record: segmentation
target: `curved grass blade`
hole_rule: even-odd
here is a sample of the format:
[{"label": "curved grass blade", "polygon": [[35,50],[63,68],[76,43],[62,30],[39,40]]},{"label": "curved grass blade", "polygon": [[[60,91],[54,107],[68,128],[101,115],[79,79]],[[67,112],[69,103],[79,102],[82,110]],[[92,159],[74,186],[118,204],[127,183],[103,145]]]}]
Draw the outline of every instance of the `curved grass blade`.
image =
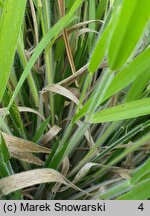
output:
[{"label": "curved grass blade", "polygon": [[[33,153],[45,153],[49,154],[50,150],[50,149],[43,147],[34,143],[30,141],[19,138],[5,133],[2,133],[2,135],[4,139],[2,141],[4,142],[5,140],[6,147],[5,147],[3,142],[3,154],[5,158],[9,158],[8,153],[9,150],[9,152],[12,158],[16,158],[22,161],[26,161],[25,162],[34,164],[39,165],[43,165],[44,162],[39,159],[39,158],[32,154]],[[6,149],[7,147],[8,149],[8,151],[7,152]]]},{"label": "curved grass blade", "polygon": [[49,153],[50,151],[51,150],[47,148],[36,144],[30,141],[19,138],[15,136],[9,135],[11,134],[3,133],[2,131],[2,134],[5,140],[7,146],[10,153],[13,152],[21,152],[26,153],[24,152],[29,153],[27,152],[32,153]]},{"label": "curved grass blade", "polygon": [[52,85],[45,86],[42,91],[42,94],[44,94],[50,91],[51,92],[61,95],[69,99],[74,102],[74,103],[78,105],[79,103],[79,101],[77,97],[70,91],[66,88],[60,85],[56,84],[50,84]]},{"label": "curved grass blade", "polygon": [[[0,180],[0,196],[3,196],[13,192],[17,190],[21,189],[38,184],[43,183],[58,182],[66,185],[75,189],[76,190],[83,191],[70,182],[62,175],[58,172],[52,169],[48,169],[44,168],[42,169],[37,169],[24,172],[7,177],[4,178]],[[21,178],[21,182],[20,180]]]},{"label": "curved grass blade", "polygon": [[56,125],[54,125],[47,133],[43,135],[40,141],[41,144],[44,145],[49,142],[54,138],[58,135],[57,134],[61,131],[61,128]]}]

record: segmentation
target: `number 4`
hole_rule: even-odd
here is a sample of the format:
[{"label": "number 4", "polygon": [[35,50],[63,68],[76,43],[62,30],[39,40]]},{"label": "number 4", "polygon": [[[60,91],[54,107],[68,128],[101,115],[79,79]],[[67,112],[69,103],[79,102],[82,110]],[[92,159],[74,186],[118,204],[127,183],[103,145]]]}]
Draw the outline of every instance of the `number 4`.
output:
[{"label": "number 4", "polygon": [[139,210],[143,211],[144,209],[143,203],[141,203],[138,208]]}]

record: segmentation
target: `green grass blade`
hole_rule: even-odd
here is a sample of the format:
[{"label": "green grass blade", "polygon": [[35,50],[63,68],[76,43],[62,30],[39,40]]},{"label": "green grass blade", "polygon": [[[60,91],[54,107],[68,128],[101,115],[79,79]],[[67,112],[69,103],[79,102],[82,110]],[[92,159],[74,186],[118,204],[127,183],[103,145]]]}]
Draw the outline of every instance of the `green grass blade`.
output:
[{"label": "green grass blade", "polygon": [[148,71],[144,71],[144,73],[142,73],[136,78],[131,87],[126,97],[126,102],[128,102],[139,99],[142,95],[142,93],[148,83],[150,79],[150,69],[146,70]]},{"label": "green grass blade", "polygon": [[19,34],[24,16],[24,13],[26,4],[26,0],[6,0],[4,6],[2,15],[0,23],[0,54],[1,52],[0,59],[0,72],[1,76],[0,95],[0,102],[2,98],[5,91],[6,86],[10,73],[14,58],[16,48]]},{"label": "green grass blade", "polygon": [[[38,93],[37,87],[35,82],[33,78],[32,72],[30,72],[27,78],[30,90],[31,95],[32,95],[35,105],[38,107],[39,102]],[[22,64],[23,68],[25,68],[27,64],[27,60],[26,56],[24,52],[24,46],[21,40],[21,38],[20,36],[18,42],[17,46],[17,50],[20,58],[20,60]]]},{"label": "green grass blade", "polygon": [[107,9],[107,1],[105,0],[100,0],[96,11],[96,17],[97,19],[101,19]]},{"label": "green grass blade", "polygon": [[142,177],[148,173],[150,173],[150,158],[148,159],[147,160],[143,165],[138,168],[138,169],[134,174],[131,180],[131,184],[136,184]]},{"label": "green grass blade", "polygon": [[149,188],[150,183],[150,179],[148,179],[144,181],[139,183],[139,184],[135,186],[132,190],[125,194],[119,197],[118,200],[145,200],[150,198],[150,186]]},{"label": "green grass blade", "polygon": [[121,194],[127,191],[129,191],[129,189],[131,189],[130,181],[127,181],[120,183],[112,187],[105,192],[99,196],[99,200],[100,199],[108,200],[111,199],[116,196],[118,195],[116,194]]},{"label": "green grass blade", "polygon": [[145,0],[141,1],[137,0],[128,1],[124,0],[122,4],[121,10],[120,14],[117,19],[117,23],[113,33],[108,52],[108,57],[110,66],[112,70],[115,70],[121,68],[126,62],[137,44],[138,41],[150,17],[150,13],[149,9],[150,5],[150,1],[149,0]]},{"label": "green grass blade", "polygon": [[[95,20],[96,18],[96,1],[94,0],[93,1],[89,0],[89,20]],[[89,33],[88,43],[89,49],[90,52],[93,44],[94,34],[93,33]],[[89,29],[96,30],[96,23],[92,23],[90,24],[89,25]]]},{"label": "green grass blade", "polygon": [[110,22],[100,37],[97,43],[93,53],[90,59],[89,65],[88,68],[90,73],[95,73],[98,68],[101,62],[104,57],[105,54],[108,47],[110,37],[110,33],[113,23],[114,22]]},{"label": "green grass blade", "polygon": [[[20,113],[17,106],[16,102],[14,101],[11,107],[10,108],[9,112],[12,119],[18,132],[19,132],[20,136],[25,138],[26,136],[24,128],[23,121],[22,121]],[[13,94],[10,84],[7,84],[7,89],[6,89],[2,99],[2,103],[3,102],[5,106],[9,106],[8,105]]]},{"label": "green grass blade", "polygon": [[3,136],[1,134],[1,144],[2,156],[5,163],[6,163],[10,160],[11,156],[10,154],[7,146]]},{"label": "green grass blade", "polygon": [[45,121],[44,120],[38,129],[32,140],[32,142],[37,143],[39,141],[45,130],[46,129],[50,119],[50,117],[48,117]]},{"label": "green grass blade", "polygon": [[150,114],[150,98],[144,98],[146,99],[137,100],[132,102],[126,103],[113,107],[109,108],[105,110],[103,110],[94,114],[93,115],[90,121],[91,123],[95,123],[106,122],[123,120],[137,117],[142,116],[149,114]]},{"label": "green grass blade", "polygon": [[4,139],[2,135],[0,137],[0,176],[3,177],[9,176],[9,171],[6,163],[8,162],[10,158],[10,154],[9,153]]},{"label": "green grass blade", "polygon": [[90,73],[95,73],[98,68],[101,62],[105,55],[108,48],[109,44],[112,34],[114,26],[115,21],[119,13],[119,9],[117,10],[116,11],[116,7],[113,12],[112,16],[105,30],[102,29],[103,32],[101,34],[100,32],[100,36],[98,40],[91,56],[90,59],[88,68]]}]

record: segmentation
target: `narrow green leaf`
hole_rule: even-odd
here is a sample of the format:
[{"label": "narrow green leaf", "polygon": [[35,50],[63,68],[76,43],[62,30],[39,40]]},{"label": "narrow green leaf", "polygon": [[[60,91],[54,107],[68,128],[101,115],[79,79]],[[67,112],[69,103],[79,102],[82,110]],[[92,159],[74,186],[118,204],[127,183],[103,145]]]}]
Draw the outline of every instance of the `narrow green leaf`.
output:
[{"label": "narrow green leaf", "polygon": [[145,200],[150,198],[150,186],[149,188],[150,183],[150,179],[148,179],[144,181],[139,183],[139,184],[135,186],[132,190],[125,194],[119,197],[118,200]]},{"label": "narrow green leaf", "polygon": [[136,184],[142,177],[148,173],[150,173],[150,158],[148,159],[147,160],[143,165],[138,168],[138,169],[134,174],[131,180],[131,184]]},{"label": "narrow green leaf", "polygon": [[7,168],[6,163],[3,163],[5,162],[0,159],[0,176],[3,177],[9,176],[9,172]]},{"label": "narrow green leaf", "polygon": [[0,176],[3,177],[9,176],[9,171],[6,163],[9,161],[10,157],[10,155],[8,150],[4,139],[2,135],[0,137]]},{"label": "narrow green leaf", "polygon": [[50,118],[49,116],[45,121],[44,120],[38,129],[35,135],[32,140],[34,143],[37,143],[40,139],[44,132],[49,122]]},{"label": "narrow green leaf", "polygon": [[112,27],[112,23],[113,25],[112,21],[111,23],[109,23],[102,35],[100,37],[97,43],[93,53],[90,59],[89,65],[88,68],[90,73],[95,73],[98,68],[102,60],[103,59],[107,49],[109,41],[110,31]]},{"label": "narrow green leaf", "polygon": [[126,102],[128,102],[139,99],[141,96],[143,91],[148,83],[150,79],[150,68],[146,71],[143,72],[145,73],[142,73],[136,78],[131,87],[126,97]]},{"label": "narrow green leaf", "polygon": [[111,187],[102,194],[99,196],[99,199],[103,200],[107,200],[112,199],[118,195],[116,194],[121,194],[127,192],[125,191],[129,191],[130,188],[131,190],[131,186],[130,181],[126,181],[119,183],[116,185]]},{"label": "narrow green leaf", "polygon": [[[95,0],[89,0],[89,20],[95,20],[96,18],[96,4]],[[88,40],[89,51],[91,51],[92,46],[93,44],[94,34],[93,33],[89,33]],[[89,25],[89,29],[96,30],[96,23],[90,23]]]},{"label": "narrow green leaf", "polygon": [[[12,106],[11,106],[9,111],[10,113],[10,115],[16,127],[16,128],[19,132],[22,137],[26,137],[24,129],[24,127],[21,117],[19,110],[16,104],[16,102],[13,102]],[[2,99],[2,103],[3,102],[5,106],[9,106],[8,105],[13,94],[10,84],[8,82],[7,87],[7,89],[6,89]]]},{"label": "narrow green leaf", "polygon": [[3,159],[5,163],[9,161],[11,157],[8,149],[4,139],[2,135],[1,136],[1,147],[2,153],[1,151]]},{"label": "narrow green leaf", "polygon": [[148,0],[144,0],[140,1],[138,0],[134,0],[130,1],[124,0],[122,4],[120,15],[118,17],[116,26],[113,33],[108,52],[108,57],[110,66],[112,70],[118,69],[122,67],[126,62],[130,56],[136,45],[146,25],[149,20],[150,16],[150,9],[149,11],[150,5],[150,1]]},{"label": "narrow green leaf", "polygon": [[26,0],[6,0],[4,4],[4,6],[2,16],[0,22],[0,71],[1,76],[0,95],[0,102],[2,98],[6,87],[6,86],[9,76],[13,62],[14,57],[18,38],[22,23],[24,17],[24,13],[26,4]]},{"label": "narrow green leaf", "polygon": [[90,59],[88,68],[90,73],[95,73],[98,68],[101,62],[105,55],[108,48],[108,47],[111,37],[113,31],[114,25],[115,20],[118,15],[119,11],[119,8],[118,10],[114,10],[111,18],[107,26],[103,32],[101,33],[100,32],[100,36],[97,42],[94,50],[92,54]]},{"label": "narrow green leaf", "polygon": [[[38,107],[39,103],[39,98],[37,86],[33,77],[33,76],[32,72],[30,72],[27,78],[30,90],[30,92],[32,96],[36,106]],[[25,50],[24,45],[22,41],[21,35],[20,35],[17,46],[17,51],[19,55],[21,63],[22,63],[23,68],[25,68],[27,64],[27,60],[28,61],[24,51]]]},{"label": "narrow green leaf", "polygon": [[97,19],[101,19],[105,12],[107,8],[107,1],[105,0],[100,0],[98,5],[96,13],[96,17]]},{"label": "narrow green leaf", "polygon": [[150,98],[147,98],[143,99],[127,103],[122,104],[114,107],[109,108],[105,110],[103,110],[92,115],[92,117],[90,121],[91,123],[95,123],[106,122],[123,120],[137,117],[142,116],[149,114],[150,114]]}]

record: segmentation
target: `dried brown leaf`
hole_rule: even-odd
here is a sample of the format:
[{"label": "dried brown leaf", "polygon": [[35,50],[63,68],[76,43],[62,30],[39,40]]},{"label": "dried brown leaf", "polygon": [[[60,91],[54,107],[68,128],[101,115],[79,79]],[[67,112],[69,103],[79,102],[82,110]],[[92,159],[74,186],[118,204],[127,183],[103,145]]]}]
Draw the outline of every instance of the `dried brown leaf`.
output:
[{"label": "dried brown leaf", "polygon": [[50,84],[52,85],[48,85],[45,87],[44,88],[42,91],[42,94],[44,94],[48,92],[53,92],[63,96],[69,99],[74,102],[74,103],[78,105],[79,103],[79,101],[77,97],[70,91],[64,87],[57,84]]},{"label": "dried brown leaf", "polygon": [[4,178],[0,180],[0,196],[8,195],[9,193],[25,188],[38,184],[52,182],[60,182],[58,183],[64,184],[75,189],[76,190],[83,191],[69,181],[62,175],[58,172],[52,169],[43,168],[45,169],[43,169],[37,169],[24,172],[7,177]]},{"label": "dried brown leaf", "polygon": [[[90,129],[86,129],[85,133],[84,134],[87,140],[90,147],[93,148],[91,147],[95,146],[94,140],[93,140]],[[83,123],[79,120],[76,122],[76,123],[80,128]]]},{"label": "dried brown leaf", "polygon": [[[61,174],[66,177],[69,170],[70,165],[69,160],[68,156],[67,158],[66,156],[63,161],[62,166]],[[54,194],[55,193],[59,190],[60,186],[61,188],[61,183],[56,183],[52,190]]]},{"label": "dried brown leaf", "polygon": [[67,77],[67,78],[63,80],[56,84],[60,85],[67,86],[68,86],[74,82],[84,74],[87,72],[88,68],[88,64],[85,65],[81,68],[74,74],[69,77]]},{"label": "dried brown leaf", "polygon": [[11,155],[12,157],[28,163],[29,163],[41,166],[45,163],[37,157],[32,154],[28,152],[29,153],[24,152],[26,153],[20,152],[16,152],[18,153],[12,152]]},{"label": "dried brown leaf", "polygon": [[94,30],[88,28],[84,28],[80,30],[79,30],[77,34],[78,37],[83,34],[88,33],[93,33],[98,34],[98,32]]},{"label": "dried brown leaf", "polygon": [[40,141],[42,145],[46,144],[47,143],[53,139],[61,130],[61,128],[56,125],[54,125],[47,133],[42,136],[41,141]]},{"label": "dried brown leaf", "polygon": [[4,138],[9,151],[12,157],[13,157],[26,162],[31,163],[38,165],[43,165],[43,161],[41,160],[37,157],[31,154],[34,153],[49,153],[50,151],[50,149],[43,147],[34,143],[30,141],[19,138],[6,133],[2,132],[2,134]]},{"label": "dried brown leaf", "polygon": [[[43,120],[45,120],[45,118],[37,111],[31,108],[25,107],[18,107],[19,112],[28,112],[33,113],[37,115]],[[5,113],[7,108],[0,108],[0,116],[1,116]]]},{"label": "dried brown leaf", "polygon": [[[89,20],[87,21],[81,22],[76,24],[67,30],[68,34],[70,34],[75,31],[78,30],[78,29],[83,27],[91,23],[96,22],[103,23],[103,21],[101,20]],[[62,36],[64,35],[60,34],[57,39],[57,40],[61,38],[62,38]]]},{"label": "dried brown leaf", "polygon": [[50,151],[49,149],[36,144],[30,141],[19,138],[6,133],[1,132],[3,133],[2,134],[5,140],[6,144],[7,145],[10,152],[23,152],[40,153],[49,153]]}]

